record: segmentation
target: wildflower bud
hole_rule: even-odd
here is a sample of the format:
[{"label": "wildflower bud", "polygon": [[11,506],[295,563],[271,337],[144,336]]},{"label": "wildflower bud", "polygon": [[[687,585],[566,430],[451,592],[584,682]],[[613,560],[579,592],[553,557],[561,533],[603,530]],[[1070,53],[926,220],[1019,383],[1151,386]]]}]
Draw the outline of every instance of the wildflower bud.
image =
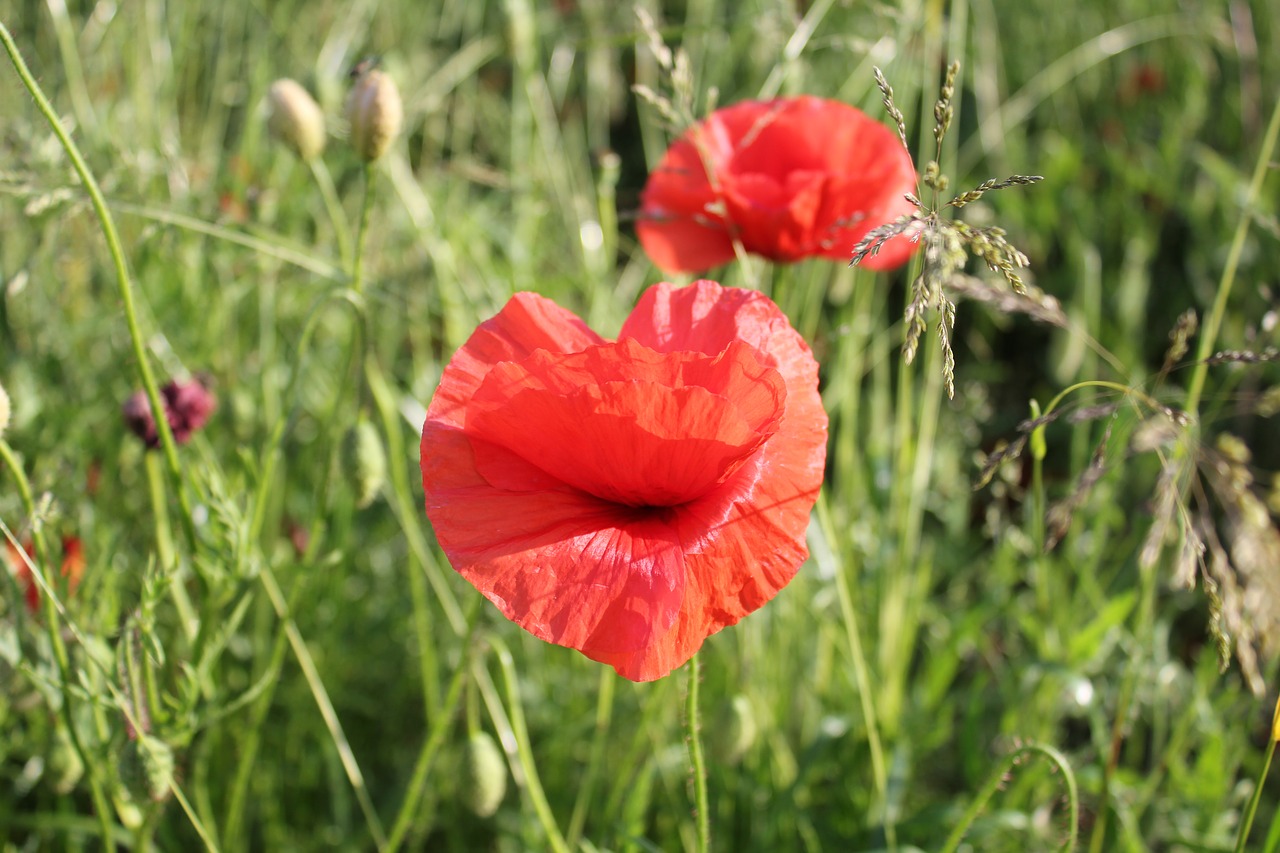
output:
[{"label": "wildflower bud", "polygon": [[193,379],[183,383],[171,381],[160,390],[164,398],[170,425],[173,430],[175,439],[179,443],[185,443],[193,433],[203,427],[216,407],[216,399],[200,380]]},{"label": "wildflower bud", "polygon": [[386,479],[387,471],[387,461],[383,446],[375,426],[362,414],[348,436],[348,453],[356,491],[356,504],[358,508],[363,509],[371,505],[378,495]]},{"label": "wildflower bud", "polygon": [[171,748],[162,740],[140,732],[137,738],[128,740],[117,755],[117,772],[124,787],[131,792],[143,793],[154,802],[162,802],[169,794],[174,776],[174,758]]},{"label": "wildflower bud", "polygon": [[491,736],[484,732],[478,732],[470,736],[465,749],[460,790],[464,805],[478,817],[487,818],[496,812],[505,795],[507,780],[507,770],[504,758],[498,746]]},{"label": "wildflower bud", "polygon": [[[194,379],[185,382],[171,381],[160,389],[167,420],[176,442],[181,444],[187,442],[193,433],[204,426],[216,406],[216,399],[201,381]],[[137,391],[127,399],[122,408],[122,413],[128,428],[144,442],[148,449],[156,449],[160,443],[149,400],[145,391]]]},{"label": "wildflower bud", "polygon": [[708,744],[709,751],[716,760],[727,765],[737,764],[755,742],[758,733],[758,729],[750,701],[745,695],[739,694],[722,704],[715,714],[714,727],[709,733]]},{"label": "wildflower bud", "polygon": [[49,780],[58,794],[65,795],[71,792],[82,777],[84,772],[83,761],[71,742],[69,736],[64,728],[59,726],[56,730],[49,748],[46,766]]},{"label": "wildflower bud", "polygon": [[268,127],[273,135],[291,148],[303,161],[309,161],[320,155],[325,147],[325,122],[322,110],[305,88],[292,79],[284,78],[273,82],[268,91],[269,114]]},{"label": "wildflower bud", "polygon": [[0,384],[0,438],[3,438],[5,432],[10,421],[11,407],[9,398],[4,388]]},{"label": "wildflower bud", "polygon": [[367,163],[376,160],[386,152],[400,131],[403,117],[403,110],[400,95],[394,81],[386,74],[377,70],[371,70],[362,74],[355,82],[348,96],[345,109],[346,117],[350,125],[350,140],[353,148]]}]

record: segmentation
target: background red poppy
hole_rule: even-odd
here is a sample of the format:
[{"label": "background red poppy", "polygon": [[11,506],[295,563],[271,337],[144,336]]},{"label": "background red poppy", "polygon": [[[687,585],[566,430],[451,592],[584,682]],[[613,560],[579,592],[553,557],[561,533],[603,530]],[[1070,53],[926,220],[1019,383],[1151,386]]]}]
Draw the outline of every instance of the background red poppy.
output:
[{"label": "background red poppy", "polygon": [[808,554],[803,535],[822,480],[827,421],[817,390],[817,367],[807,346],[775,305],[760,294],[704,281],[683,289],[662,283],[647,291],[613,343],[600,338],[576,317],[536,294],[517,294],[498,315],[480,326],[449,363],[428,412],[420,451],[427,512],[451,564],[515,622],[545,640],[577,649],[633,680],[655,680],[686,661],[707,637],[763,605],[787,583]]},{"label": "background red poppy", "polygon": [[[646,252],[658,267],[669,272],[698,272],[733,260],[735,236],[747,251],[775,261],[790,262],[813,256],[849,261],[854,245],[870,230],[914,209],[903,194],[915,191],[916,176],[909,156],[894,132],[848,104],[809,96],[739,103],[716,111],[686,133],[669,148],[643,190],[638,235]],[[879,253],[861,264],[872,269],[890,269],[903,263],[915,248],[907,237],[890,240]]]}]

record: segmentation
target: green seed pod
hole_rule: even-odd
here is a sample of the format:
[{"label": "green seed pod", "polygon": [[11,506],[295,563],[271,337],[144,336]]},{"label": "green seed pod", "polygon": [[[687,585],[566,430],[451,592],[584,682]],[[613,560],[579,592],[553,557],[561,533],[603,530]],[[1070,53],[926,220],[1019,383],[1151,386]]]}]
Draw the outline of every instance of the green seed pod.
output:
[{"label": "green seed pod", "polygon": [[72,743],[69,735],[62,726],[58,726],[50,743],[46,763],[46,773],[56,792],[65,795],[72,791],[83,776],[84,766],[82,759]]},{"label": "green seed pod", "polygon": [[382,71],[370,70],[360,75],[351,89],[346,102],[345,111],[350,127],[350,143],[355,150],[367,163],[379,159],[388,149],[400,131],[403,118],[403,109],[400,95],[394,81]]},{"label": "green seed pod", "polygon": [[353,474],[358,508],[363,509],[371,505],[378,495],[386,480],[387,472],[387,462],[384,448],[377,430],[373,424],[361,414],[348,436],[348,456]]},{"label": "green seed pod", "polygon": [[507,768],[503,755],[493,738],[485,732],[477,732],[469,738],[464,753],[460,784],[460,791],[463,802],[472,813],[483,818],[491,817],[498,809],[504,797],[507,783]]},{"label": "green seed pod", "polygon": [[3,438],[5,432],[10,421],[11,409],[10,400],[7,393],[2,385],[0,385],[0,438]]},{"label": "green seed pod", "polygon": [[145,793],[153,802],[161,802],[169,796],[174,776],[175,765],[172,750],[163,740],[141,733],[137,738],[127,741],[117,755],[116,768],[121,783],[127,791]]},{"label": "green seed pod", "polygon": [[284,78],[273,82],[268,91],[269,116],[267,125],[272,134],[287,145],[304,161],[312,160],[323,152],[326,140],[324,116],[322,110],[306,89],[292,79]]},{"label": "green seed pod", "polygon": [[714,716],[713,728],[708,732],[708,747],[711,754],[718,762],[728,765],[733,765],[738,763],[755,742],[758,732],[758,728],[750,701],[745,695],[739,694],[721,704]]}]

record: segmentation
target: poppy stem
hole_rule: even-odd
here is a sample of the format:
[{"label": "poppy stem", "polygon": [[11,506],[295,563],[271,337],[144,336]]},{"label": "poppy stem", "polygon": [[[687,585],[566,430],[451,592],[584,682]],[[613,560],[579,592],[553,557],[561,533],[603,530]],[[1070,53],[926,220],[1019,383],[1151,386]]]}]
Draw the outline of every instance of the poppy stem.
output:
[{"label": "poppy stem", "polygon": [[[87,751],[76,728],[72,685],[77,683],[72,674],[71,663],[58,620],[60,604],[55,600],[53,586],[44,570],[50,565],[31,486],[24,470],[7,442],[0,438],[0,458],[8,468],[18,488],[24,508],[31,522],[31,533],[39,565],[30,565],[32,583],[40,584],[47,631],[59,674],[61,690],[60,712],[72,746],[86,770],[92,799],[101,832],[103,848],[114,852],[115,848],[110,806],[101,783],[96,756]],[[25,552],[19,547],[17,551],[21,559],[27,559]],[[7,39],[8,34],[0,24],[0,35]]]},{"label": "poppy stem", "polygon": [[689,685],[687,693],[686,713],[688,729],[688,745],[695,799],[695,815],[698,841],[696,849],[701,853],[707,853],[710,849],[710,826],[706,770],[700,734],[699,701],[699,685],[700,677],[699,656],[695,653],[689,662]]},{"label": "poppy stem", "polygon": [[1265,782],[1277,747],[1277,741],[1280,736],[1280,700],[1274,707],[1271,731],[1262,769],[1259,774],[1254,791],[1247,805],[1244,816],[1241,822],[1235,846],[1235,853],[1242,853],[1246,849],[1246,845],[1263,791]]},{"label": "poppy stem", "polygon": [[7,28],[0,23],[0,39],[20,79],[69,158],[82,183],[97,216],[114,266],[119,293],[126,320],[138,375],[150,405],[153,418],[182,512],[182,522],[189,546],[194,550],[197,540],[195,524],[175,441],[160,394],[159,387],[149,361],[133,297],[133,291],[121,242],[109,209],[93,174],[50,103],[28,68]]}]

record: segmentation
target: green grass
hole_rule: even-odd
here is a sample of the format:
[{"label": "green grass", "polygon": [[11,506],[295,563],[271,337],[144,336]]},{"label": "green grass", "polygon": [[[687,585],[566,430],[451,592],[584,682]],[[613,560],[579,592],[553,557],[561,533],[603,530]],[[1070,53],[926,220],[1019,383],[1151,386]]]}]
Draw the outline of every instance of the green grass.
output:
[{"label": "green grass", "polygon": [[[176,453],[177,475],[125,430],[119,405],[141,383],[109,248],[67,155],[7,61],[0,76],[0,382],[12,397],[11,465],[0,469],[0,518],[19,540],[38,529],[54,565],[61,534],[79,535],[88,561],[81,589],[30,617],[8,572],[0,573],[0,836],[6,850],[97,848],[104,839],[132,849],[372,849],[401,831],[406,849],[477,850],[675,850],[698,847],[685,721],[686,671],[644,686],[517,630],[448,567],[421,509],[416,431],[444,364],[475,326],[520,289],[547,294],[611,336],[645,287],[661,279],[633,238],[639,190],[671,134],[631,84],[669,92],[630,6],[601,0],[407,3],[15,3],[0,17],[99,182],[120,232],[147,357],[160,378],[207,372],[220,402],[211,424]],[[1178,525],[1150,568],[1140,558],[1164,468],[1180,505],[1234,543],[1245,497],[1214,481],[1219,434],[1237,435],[1251,451],[1252,492],[1265,502],[1280,464],[1280,431],[1262,399],[1280,376],[1276,363],[1211,365],[1192,401],[1200,419],[1163,453],[1126,454],[1131,438],[1161,418],[1139,396],[1087,385],[1066,396],[1066,407],[1120,403],[1107,417],[1048,423],[1042,459],[1030,449],[975,492],[983,455],[1073,384],[1105,379],[1181,408],[1205,354],[1280,346],[1276,150],[1259,162],[1280,85],[1280,10],[1267,3],[864,3],[693,0],[642,4],[691,60],[695,112],[749,97],[803,92],[839,98],[885,119],[871,66],[885,70],[921,165],[933,154],[933,102],[947,60],[963,62],[942,163],[957,193],[993,176],[1043,174],[1043,183],[993,193],[959,213],[969,223],[998,222],[1031,260],[1025,278],[1061,302],[1067,330],[962,301],[955,331],[957,397],[946,400],[936,334],[909,367],[901,357],[909,272],[877,275],[818,260],[776,269],[756,259],[706,276],[770,293],[816,350],[831,427],[828,477],[808,536],[813,557],[773,603],[705,644],[700,668],[711,836],[715,850],[942,849],[951,839],[981,850],[1056,850],[1070,840],[1068,777],[1078,785],[1080,850],[1232,850],[1268,755],[1280,597],[1266,572],[1251,576],[1255,610],[1226,630],[1255,629],[1262,694],[1252,693],[1234,656],[1222,670],[1212,620],[1232,602],[1172,583],[1184,532]],[[340,247],[355,242],[364,168],[338,136],[348,67],[374,53],[399,85],[407,107],[403,137],[374,170],[363,288],[352,291]],[[294,76],[320,97],[333,129],[322,163],[344,210],[332,217],[314,173],[268,136],[261,103],[271,80]],[[471,814],[457,785],[471,732],[492,733],[509,761],[506,797],[492,818]],[[360,416],[373,423],[388,454],[390,477],[373,505],[362,510],[346,437]],[[1215,338],[1160,377],[1170,329],[1189,307],[1205,321],[1225,283],[1230,290]],[[1104,440],[1108,463],[1055,550],[1043,554],[1041,511],[1072,493]],[[1275,783],[1264,787],[1246,849],[1280,846]],[[738,757],[719,741],[736,704],[752,714],[757,735]],[[145,706],[153,742],[128,739]],[[169,753],[174,772],[147,778]],[[29,480],[33,517],[14,469]]]}]

